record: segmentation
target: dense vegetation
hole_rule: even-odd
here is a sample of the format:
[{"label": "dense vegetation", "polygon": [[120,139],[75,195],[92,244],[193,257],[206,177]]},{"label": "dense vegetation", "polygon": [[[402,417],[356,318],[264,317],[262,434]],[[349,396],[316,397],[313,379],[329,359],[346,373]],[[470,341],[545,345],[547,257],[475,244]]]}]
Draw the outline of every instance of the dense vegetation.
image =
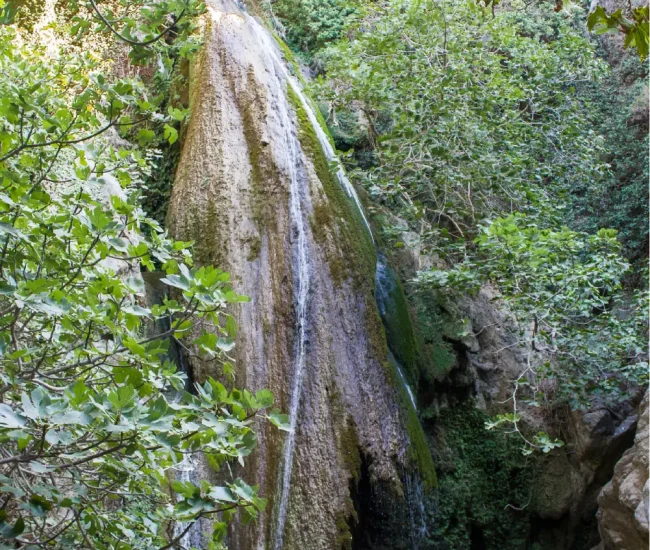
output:
[{"label": "dense vegetation", "polygon": [[[582,9],[559,2],[555,11],[545,3],[408,0],[387,2],[279,0],[267,6],[280,32],[319,76],[312,88],[355,182],[365,188],[380,242],[388,254],[413,244],[432,261],[406,285],[407,293],[424,295],[411,311],[401,303],[400,324],[412,313],[422,334],[409,333],[404,361],[413,388],[435,386],[453,366],[455,357],[447,341],[462,331],[462,319],[448,319],[444,304],[493,284],[513,317],[510,329],[528,353],[506,411],[491,420],[471,407],[445,410],[436,419],[449,446],[439,449],[440,499],[435,537],[465,548],[477,537],[498,547],[526,537],[524,521],[509,525],[511,511],[526,506],[529,463],[518,454],[521,445],[482,430],[507,424],[523,438],[524,452],[548,451],[563,443],[544,434],[530,435],[521,424],[518,404],[587,406],[597,397],[609,402],[628,397],[647,381],[647,130],[647,65],[636,57],[647,55],[647,7],[628,16],[597,10],[589,19]],[[204,6],[194,0],[125,0],[56,3],[59,11],[34,33],[35,23],[44,13],[38,2],[0,0],[0,547],[172,548],[198,518],[216,517],[213,548],[221,547],[227,524],[239,511],[247,522],[266,507],[255,486],[225,476],[221,486],[177,480],[179,470],[199,452],[217,469],[230,461],[242,462],[256,444],[251,424],[256,414],[285,429],[270,392],[231,389],[234,322],[227,305],[247,300],[230,287],[230,276],[215,267],[194,268],[191,243],[171,240],[160,225],[165,207],[146,187],[157,184],[166,194],[172,171],[156,179],[151,173],[175,162],[181,125],[189,114],[174,88],[180,65],[199,49],[193,22]],[[623,31],[625,44],[636,49],[613,66],[586,29]],[[218,374],[196,385],[178,366],[191,349]],[[142,271],[165,286],[158,304],[147,301]],[[479,535],[466,530],[468,525],[481,526]]]},{"label": "dense vegetation", "polygon": [[[236,327],[225,306],[245,299],[229,287],[229,275],[215,268],[193,269],[190,243],[174,241],[140,209],[141,184],[153,168],[151,144],[164,138],[172,144],[187,111],[167,104],[164,92],[176,59],[189,56],[200,46],[192,36],[194,16],[203,8],[197,2],[173,1],[72,4],[44,31],[49,43],[39,44],[37,35],[26,33],[20,19],[12,24],[16,5],[0,3],[0,202],[0,539],[2,547],[171,548],[199,517],[219,515],[215,524],[214,547],[219,547],[227,523],[239,509],[250,519],[266,504],[243,479],[224,480],[223,486],[176,481],[178,470],[199,451],[217,468],[228,460],[242,461],[256,444],[250,425],[252,417],[271,406],[274,398],[266,389],[255,394],[228,388],[211,378],[194,385],[170,358],[185,353],[190,341],[205,361],[214,362],[214,373],[232,374],[229,356]],[[161,282],[170,288],[156,305],[145,301],[142,271],[161,272]],[[124,75],[100,60],[107,51],[118,57],[128,55],[138,69]],[[280,425],[282,417],[269,412],[270,421]]]},{"label": "dense vegetation", "polygon": [[[386,244],[399,248],[416,233],[419,249],[439,259],[435,267],[419,272],[411,288],[436,291],[442,299],[474,292],[486,281],[496,285],[515,317],[514,331],[521,344],[530,350],[512,396],[513,411],[498,417],[491,427],[506,422],[518,430],[517,402],[523,398],[536,405],[567,400],[573,405],[587,405],[598,394],[613,400],[623,398],[647,380],[645,295],[640,289],[648,278],[636,269],[637,293],[623,287],[631,272],[615,229],[619,229],[629,258],[645,257],[637,248],[647,235],[644,137],[634,140],[634,129],[625,128],[623,104],[611,99],[609,67],[597,54],[596,44],[586,36],[584,11],[553,11],[544,6],[510,3],[508,7],[490,11],[475,2],[436,2],[426,1],[368,4],[346,30],[348,37],[316,54],[325,72],[315,88],[333,126],[346,126],[338,135],[341,148],[350,134],[348,163],[357,181],[369,191]],[[555,444],[543,434],[525,440],[526,448],[552,449]],[[552,392],[541,390],[541,380],[551,381]],[[616,206],[603,212],[603,201]]]}]

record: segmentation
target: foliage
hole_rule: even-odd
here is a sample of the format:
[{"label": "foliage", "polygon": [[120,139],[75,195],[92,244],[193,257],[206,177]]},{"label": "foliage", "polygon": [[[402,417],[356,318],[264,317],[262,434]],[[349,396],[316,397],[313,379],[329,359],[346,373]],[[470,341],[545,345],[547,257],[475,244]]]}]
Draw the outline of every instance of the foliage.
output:
[{"label": "foliage", "polygon": [[[418,282],[426,287],[467,292],[489,279],[499,287],[515,316],[520,344],[529,351],[528,363],[517,380],[512,400],[515,410],[489,427],[511,421],[517,429],[517,390],[525,389],[529,404],[542,405],[549,397],[540,390],[539,377],[560,382],[557,392],[576,406],[588,404],[593,395],[605,393],[618,399],[634,388],[647,383],[648,368],[645,336],[647,331],[647,318],[643,314],[647,293],[637,292],[636,303],[620,293],[622,279],[629,266],[620,255],[620,246],[614,230],[601,230],[595,235],[582,234],[565,228],[557,230],[540,228],[534,220],[521,215],[512,215],[486,224],[476,241],[481,253],[473,260],[468,259],[449,270],[429,270],[418,273]],[[539,438],[528,444],[550,450],[548,442]]]},{"label": "foliage", "polygon": [[[171,144],[176,134],[168,129],[186,114],[171,108],[164,114],[157,108],[162,102],[137,78],[115,78],[90,54],[58,52],[51,57],[33,44],[21,45],[12,26],[0,26],[0,502],[0,539],[5,547],[172,548],[199,517],[216,515],[214,547],[218,546],[228,522],[238,508],[248,520],[265,507],[255,488],[238,479],[215,486],[174,480],[176,471],[187,458],[202,452],[215,464],[246,458],[256,443],[251,418],[274,403],[271,393],[230,390],[211,378],[193,388],[169,359],[171,347],[196,350],[197,355],[230,371],[235,323],[225,310],[228,304],[245,300],[229,287],[229,275],[213,267],[193,268],[189,243],[171,240],[140,208],[137,188],[150,169],[147,147],[162,132]],[[180,2],[129,3],[138,9],[121,18],[119,34],[137,42],[148,43],[167,19],[160,9],[180,15],[185,7],[197,4]],[[140,269],[164,271],[163,282],[174,290],[161,304],[147,305]],[[133,43],[132,59],[155,61],[159,73],[167,71],[165,45],[156,40],[148,47]],[[190,21],[176,27],[178,53],[188,56],[197,44],[185,35],[191,28]],[[87,13],[74,19],[72,33],[90,32],[94,24]],[[273,424],[284,426],[285,418],[274,410],[266,415]],[[187,524],[172,530],[175,522]]]},{"label": "foliage", "polygon": [[347,21],[355,12],[355,2],[336,0],[276,0],[270,4],[273,13],[278,19],[284,31],[283,33],[288,43],[292,48],[305,54],[312,54],[340,37]]},{"label": "foliage", "polygon": [[[517,209],[537,212],[556,204],[556,193],[600,178],[606,167],[598,161],[603,142],[590,128],[590,115],[575,88],[580,81],[599,78],[605,68],[593,57],[593,48],[573,28],[573,18],[558,14],[524,17],[516,11],[487,16],[475,2],[435,2],[423,0],[413,3],[394,2],[369,6],[352,40],[341,42],[322,55],[328,74],[317,89],[321,99],[328,99],[332,110],[358,105],[367,120],[368,132],[376,136],[376,168],[355,174],[374,198],[410,222],[411,228],[418,232],[425,247],[445,256],[463,257],[463,238],[471,238],[480,220]],[[455,244],[461,248],[459,254],[453,254]]]},{"label": "foliage", "polygon": [[436,420],[438,431],[436,446],[439,450],[436,459],[439,477],[439,501],[433,538],[440,548],[471,548],[480,547],[489,550],[525,547],[528,538],[529,518],[528,508],[534,487],[531,458],[523,461],[518,450],[518,441],[509,439],[500,433],[486,432],[483,426],[488,416],[471,406],[445,409]]},{"label": "foliage", "polygon": [[[594,395],[606,393],[609,399],[622,397],[647,380],[647,357],[644,340],[647,324],[641,294],[634,298],[623,293],[621,281],[628,268],[615,232],[593,223],[593,235],[566,228],[572,192],[603,189],[612,176],[603,160],[607,145],[594,128],[600,116],[587,86],[597,86],[606,72],[592,45],[582,36],[583,14],[578,10],[554,12],[533,6],[525,12],[517,2],[491,15],[475,2],[420,2],[394,2],[369,5],[346,39],[321,54],[328,74],[316,86],[321,99],[329,101],[329,110],[362,113],[370,139],[376,144],[374,166],[354,171],[357,181],[364,184],[377,204],[406,221],[409,227],[384,227],[384,235],[398,246],[402,231],[418,234],[422,251],[445,259],[449,269],[430,268],[418,274],[415,286],[451,296],[474,291],[489,280],[497,286],[513,315],[517,341],[530,352],[510,398],[514,411],[496,420],[496,425],[506,421],[519,432],[518,404],[524,399],[537,406],[558,399],[570,400],[573,405],[587,405]],[[543,434],[525,441],[527,450],[534,447],[549,450],[560,443]]]},{"label": "foliage", "polygon": [[204,4],[198,0],[164,0],[153,2],[149,0],[120,0],[113,2],[90,0],[74,0],[66,7],[73,23],[70,31],[73,37],[80,38],[87,33],[100,33],[111,34],[130,47],[129,56],[134,63],[142,63],[154,60],[159,62],[162,58],[178,52],[184,57],[198,49],[198,41],[191,34],[194,29],[194,17],[202,12]]},{"label": "foliage", "polygon": [[623,10],[619,9],[613,12],[608,14],[604,7],[598,6],[590,13],[587,22],[588,27],[590,31],[594,31],[600,34],[609,33],[621,33],[625,36],[624,43],[624,48],[632,47],[636,49],[642,61],[648,56],[649,41],[649,7],[646,5],[634,8],[628,18],[623,14]]},{"label": "foliage", "polygon": [[648,154],[648,109],[647,65],[631,54],[617,51],[613,54],[617,58],[610,74],[603,82],[588,86],[585,91],[596,108],[596,129],[604,137],[607,147],[605,159],[611,167],[602,181],[589,182],[588,187],[576,187],[571,190],[571,225],[592,233],[603,227],[615,228],[622,243],[625,256],[635,264],[637,275],[648,258],[648,181],[650,176]]},{"label": "foliage", "polygon": [[[624,48],[633,47],[643,61],[648,55],[649,25],[649,15],[648,6],[641,6],[633,8],[630,2],[628,12],[624,14],[622,8],[608,14],[603,6],[595,4],[587,20],[587,26],[590,31],[594,31],[600,34],[607,33],[624,35]],[[555,5],[554,10],[558,12],[571,10],[574,6],[572,0],[552,0]],[[490,7],[493,13],[500,0],[476,0],[480,3],[483,3],[486,7]],[[544,0],[537,3],[543,4]]]}]

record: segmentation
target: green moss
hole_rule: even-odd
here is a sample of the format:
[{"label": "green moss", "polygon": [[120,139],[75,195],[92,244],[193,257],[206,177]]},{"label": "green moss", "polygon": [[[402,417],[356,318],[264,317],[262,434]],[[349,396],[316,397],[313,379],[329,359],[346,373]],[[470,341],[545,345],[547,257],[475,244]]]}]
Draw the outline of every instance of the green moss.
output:
[{"label": "green moss", "polygon": [[438,486],[436,470],[430,449],[416,411],[412,405],[409,395],[398,374],[395,365],[387,361],[384,366],[390,374],[390,378],[394,387],[397,388],[402,407],[403,415],[410,443],[409,452],[411,460],[416,468],[422,479],[425,490],[430,491],[434,489]]},{"label": "green moss", "polygon": [[386,267],[386,276],[390,279],[386,284],[390,284],[388,295],[384,298],[385,316],[384,320],[389,347],[402,367],[411,386],[416,392],[419,384],[419,370],[418,365],[420,352],[418,339],[416,335],[404,289],[399,279],[390,267]]},{"label": "green moss", "polygon": [[458,315],[449,309],[441,298],[433,292],[421,292],[413,297],[413,307],[415,311],[416,326],[420,353],[419,360],[419,368],[422,382],[432,385],[437,381],[443,380],[454,366],[456,359],[456,354],[448,340],[458,340],[463,329],[463,325]]},{"label": "green moss", "polygon": [[[381,359],[388,357],[388,349],[384,327],[374,300],[374,296],[367,298],[365,312],[365,326],[370,339],[370,348],[374,356]],[[393,380],[390,367],[387,371],[390,375],[389,380]]]},{"label": "green moss", "polygon": [[251,197],[251,207],[253,219],[260,230],[274,231],[277,227],[277,208],[278,194],[285,188],[280,171],[276,165],[271,150],[264,143],[261,124],[264,118],[265,104],[265,98],[258,93],[259,89],[252,67],[248,73],[249,84],[246,92],[237,92],[234,87],[234,82],[229,82],[242,119],[242,127],[247,147],[251,171],[250,176],[252,192]]},{"label": "green moss", "polygon": [[312,104],[316,119],[331,145],[336,150],[335,142],[329,130],[328,126],[320,108],[316,102],[312,100],[311,102]]},{"label": "green moss", "polygon": [[221,240],[222,226],[218,213],[216,204],[209,200],[205,210],[201,211],[194,211],[188,219],[189,225],[187,234],[188,240],[194,240],[194,259],[198,266],[207,265],[223,265],[225,241]]},{"label": "green moss", "polygon": [[[335,426],[344,428],[337,430],[337,445],[342,461],[351,477],[351,484],[356,485],[360,479],[362,463],[360,444],[354,420],[346,414],[344,405],[343,405],[338,391],[335,387],[329,391],[330,410],[333,416],[333,422]],[[349,525],[358,520],[352,499],[348,498],[344,507],[336,512],[335,520],[337,533],[334,547],[343,550],[351,550],[352,536]]]},{"label": "green moss", "polygon": [[352,419],[348,418],[345,427],[340,436],[340,451],[345,465],[355,481],[358,481],[361,470],[361,462],[360,445],[356,428]]},{"label": "green moss", "polygon": [[326,243],[328,233],[327,229],[332,223],[331,215],[328,204],[322,201],[321,201],[314,204],[312,216],[310,218],[310,223],[313,235],[317,243],[322,244]]},{"label": "green moss", "polygon": [[303,86],[306,86],[306,83],[302,75],[299,64],[293,52],[283,40],[273,31],[272,34],[278,45],[285,59],[291,68],[293,73],[299,80]]},{"label": "green moss", "polygon": [[311,219],[312,232],[319,243],[323,246],[330,269],[330,273],[335,285],[339,286],[348,279],[357,287],[372,291],[374,283],[374,274],[376,263],[376,252],[371,239],[366,230],[361,214],[342,188],[336,176],[333,174],[311,122],[299,98],[289,85],[286,92],[297,116],[300,141],[303,149],[312,163],[328,200],[321,205],[317,203]]},{"label": "green moss", "polygon": [[345,550],[352,550],[353,538],[348,523],[348,516],[343,512],[339,511],[336,515],[336,522],[337,534],[335,544],[336,542],[336,549]]},{"label": "green moss", "polygon": [[[291,68],[292,72],[302,85],[303,89],[307,89],[308,85],[304,78],[300,69],[300,65],[292,50],[288,46],[276,33],[272,33],[281,50],[285,59]],[[333,147],[335,148],[335,144],[323,115],[317,103],[307,94],[307,98],[311,105],[317,121]]]},{"label": "green moss", "polygon": [[436,517],[434,539],[441,547],[454,548],[471,548],[470,534],[474,531],[480,531],[487,550],[501,550],[505,548],[525,548],[528,536],[529,516],[527,505],[530,501],[533,488],[533,462],[521,455],[519,440],[510,440],[501,433],[485,430],[484,422],[489,418],[470,403],[464,406],[456,407],[442,411],[436,422],[437,435],[435,447],[439,484],[439,507]]},{"label": "green moss", "polygon": [[261,239],[258,237],[254,237],[249,240],[249,253],[247,257],[247,261],[252,261],[256,260],[259,256],[261,251]]}]

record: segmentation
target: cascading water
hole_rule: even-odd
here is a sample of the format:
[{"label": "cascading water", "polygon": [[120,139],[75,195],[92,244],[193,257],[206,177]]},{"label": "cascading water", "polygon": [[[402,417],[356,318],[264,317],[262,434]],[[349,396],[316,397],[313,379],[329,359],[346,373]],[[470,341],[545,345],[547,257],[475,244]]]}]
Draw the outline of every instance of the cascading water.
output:
[{"label": "cascading water", "polygon": [[374,239],[370,225],[366,217],[358,195],[354,187],[348,178],[328,137],[318,121],[314,108],[304,93],[302,87],[296,78],[288,72],[283,62],[279,60],[276,54],[277,48],[275,41],[267,30],[263,27],[252,17],[251,20],[259,31],[263,38],[265,47],[268,48],[276,63],[280,68],[292,89],[299,99],[304,109],[315,132],[322,149],[328,161],[336,164],[337,168],[336,177],[348,196],[353,200],[364,222],[373,243]]},{"label": "cascading water", "polygon": [[[296,429],[300,404],[300,396],[306,359],[308,300],[310,281],[305,219],[301,202],[301,190],[300,181],[295,171],[299,151],[295,147],[293,136],[287,136],[287,164],[290,168],[290,210],[294,243],[294,278],[297,339],[294,364],[294,375],[290,395],[289,421],[290,429],[285,443],[281,473],[280,497],[278,505],[274,544],[274,550],[281,550],[291,488],[291,480]],[[328,161],[337,163],[336,175],[339,182],[356,206],[373,241],[372,232],[356,191],[347,177],[326,134],[319,124],[310,102],[305,95],[299,82],[287,70],[284,63],[277,56],[277,45],[269,32],[252,17],[246,15],[261,41],[273,59],[276,70],[280,71],[300,101],[314,130]],[[291,125],[287,113],[282,111],[282,124],[286,132],[290,132]]]},{"label": "cascading water", "polygon": [[414,410],[417,412],[417,402],[412,390],[405,377],[401,366],[390,349],[388,353],[389,357],[389,361],[393,364],[396,369],[399,378],[402,384],[406,390]]},{"label": "cascading water", "polygon": [[310,103],[300,87],[293,77],[289,77],[289,81],[294,91],[298,96],[307,114],[311,124],[314,129],[318,139],[328,161],[336,164],[337,168],[336,175],[339,182],[350,198],[352,199],[361,215],[373,243],[374,239],[370,225],[366,217],[357,193],[354,187],[348,178],[325,132],[320,125],[312,107]]},{"label": "cascading water", "polygon": [[[388,266],[385,257],[379,253],[375,275],[375,297],[377,305],[381,318],[386,322],[387,317],[390,313],[392,300],[391,295],[396,286],[395,277]],[[417,411],[417,402],[414,394],[405,376],[402,368],[399,362],[390,349],[389,352],[389,360],[394,366],[401,381],[407,392],[413,408]]]},{"label": "cascading water", "polygon": [[[296,316],[296,337],[294,363],[294,373],[290,393],[289,418],[289,431],[285,442],[280,482],[280,495],[278,507],[274,544],[275,550],[282,550],[284,531],[291,488],[291,481],[296,432],[302,385],[307,353],[308,302],[310,287],[310,270],[305,217],[302,204],[304,192],[296,168],[299,163],[299,152],[295,138],[292,132],[292,126],[288,111],[281,109],[280,116],[283,129],[286,134],[285,139],[286,165],[289,170],[289,204],[292,233],[292,258],[294,285],[294,296]],[[269,32],[253,18],[246,16],[273,58],[275,67],[290,83],[296,93],[303,97],[288,74],[283,63],[276,57],[276,43],[271,43]]]},{"label": "cascading water", "polygon": [[[278,550],[282,548],[283,537],[290,491],[293,460],[293,455],[302,381],[306,359],[308,298],[310,281],[304,217],[301,204],[300,191],[296,175],[292,172],[290,191],[290,208],[293,234],[295,239],[294,248],[294,266],[297,262],[297,269],[294,275],[294,283],[296,290],[296,311],[297,339],[294,366],[294,378],[291,389],[289,416],[289,424],[290,428],[285,444],[282,474],[282,482],[278,512],[277,525],[274,548]],[[295,151],[290,147],[287,153],[295,159]],[[293,166],[291,158],[288,165]]]},{"label": "cascading water", "polygon": [[[392,382],[399,386],[410,415],[412,400],[384,368],[386,358],[381,323],[377,322],[373,293],[375,254],[364,231],[371,231],[357,195],[339,163],[332,171],[339,181],[334,183],[323,170],[325,161],[336,161],[335,152],[296,76],[291,73],[273,36],[262,24],[242,11],[233,0],[207,0],[204,49],[191,80],[192,113],[175,178],[168,217],[170,230],[177,238],[198,242],[198,264],[219,264],[235,275],[238,290],[249,296],[256,306],[232,307],[238,326],[236,357],[238,381],[252,389],[267,387],[287,401],[281,405],[289,415],[289,433],[279,440],[277,432],[265,425],[258,431],[259,450],[246,464],[244,474],[259,483],[263,495],[273,497],[273,506],[252,526],[236,520],[228,534],[231,547],[241,550],[302,548],[329,550],[356,528],[352,506],[356,492],[349,482],[356,474],[351,456],[360,455],[374,470],[369,495],[385,495],[369,504],[367,520],[372,539],[394,530],[401,540],[408,540],[409,510],[395,492],[395,477],[418,476],[421,468],[408,451],[409,429]],[[202,460],[179,467],[179,478],[207,475]],[[192,360],[191,370],[197,380],[213,375],[210,366]],[[344,205],[333,185],[338,185],[350,201]],[[391,527],[378,530],[375,521],[388,525],[382,518],[391,518]]]},{"label": "cascading water", "polygon": [[408,510],[409,520],[411,528],[410,533],[410,540],[413,550],[417,550],[429,534],[425,504],[424,503],[424,493],[421,479],[412,475],[406,475],[404,484],[405,486],[406,500],[409,505]]},{"label": "cascading water", "polygon": [[[406,472],[404,479],[408,515],[411,528],[410,533],[410,541],[413,549],[417,550],[428,534],[426,510],[424,502],[424,493],[421,479]],[[388,316],[394,313],[395,306],[393,294],[397,288],[396,276],[388,265],[385,257],[379,253],[375,277],[375,298],[380,315],[388,330]],[[404,374],[403,369],[393,352],[389,347],[388,359],[394,367],[400,380],[408,395],[410,403],[413,408],[413,412],[417,415],[417,400]]]}]

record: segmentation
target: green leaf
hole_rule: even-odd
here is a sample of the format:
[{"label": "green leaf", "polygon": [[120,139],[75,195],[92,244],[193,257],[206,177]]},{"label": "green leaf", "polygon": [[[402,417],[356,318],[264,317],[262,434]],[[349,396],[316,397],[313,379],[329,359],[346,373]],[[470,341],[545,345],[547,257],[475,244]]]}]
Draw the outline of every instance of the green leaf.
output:
[{"label": "green leaf", "polygon": [[267,389],[262,389],[256,393],[255,397],[258,403],[261,408],[267,408],[272,406],[274,402],[274,397],[271,391]]},{"label": "green leaf", "polygon": [[25,527],[25,523],[22,517],[19,517],[16,522],[13,526],[7,526],[2,529],[1,533],[3,538],[11,540],[21,535],[24,531]]},{"label": "green leaf", "polygon": [[282,414],[277,410],[273,410],[266,416],[270,422],[281,430],[286,431],[290,431],[290,423],[288,415]]},{"label": "green leaf", "polygon": [[16,413],[12,408],[5,404],[0,403],[0,426],[7,428],[20,428],[26,424],[26,420]]},{"label": "green leaf", "polygon": [[165,124],[164,129],[164,138],[168,140],[169,144],[172,145],[177,141],[178,137],[178,131],[174,128],[171,126],[167,124]]}]

